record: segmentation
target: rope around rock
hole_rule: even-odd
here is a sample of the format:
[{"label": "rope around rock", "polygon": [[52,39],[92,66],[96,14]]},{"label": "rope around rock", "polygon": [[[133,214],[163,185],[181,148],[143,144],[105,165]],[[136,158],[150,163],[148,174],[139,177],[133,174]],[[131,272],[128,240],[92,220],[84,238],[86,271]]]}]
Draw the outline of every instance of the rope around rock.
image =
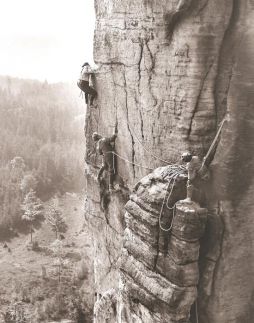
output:
[{"label": "rope around rock", "polygon": [[[169,204],[170,197],[172,196],[173,188],[174,190],[176,180],[178,176],[182,174],[179,170],[176,170],[172,175],[167,186],[166,193],[164,197],[160,212],[159,217],[159,226],[161,230],[165,232],[169,232],[172,228],[173,222],[175,215],[175,207],[177,202],[172,206],[174,207],[169,207],[168,202]],[[161,223],[161,219],[165,203],[167,195],[168,190],[172,181],[173,179],[173,184],[169,193],[167,200],[166,205],[169,210],[173,210],[173,214],[170,226],[169,228],[164,228]]]}]

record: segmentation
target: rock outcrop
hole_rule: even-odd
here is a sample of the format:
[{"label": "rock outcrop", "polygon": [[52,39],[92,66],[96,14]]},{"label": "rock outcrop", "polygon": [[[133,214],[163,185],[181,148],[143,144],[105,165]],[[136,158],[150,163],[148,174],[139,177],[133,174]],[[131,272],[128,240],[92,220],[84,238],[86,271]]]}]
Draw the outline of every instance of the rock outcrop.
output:
[{"label": "rock outcrop", "polygon": [[[252,283],[254,260],[252,249],[254,240],[253,203],[252,198],[254,190],[253,173],[254,162],[252,145],[254,137],[253,110],[254,97],[253,90],[254,73],[253,54],[253,1],[233,0],[183,0],[175,1],[125,0],[95,0],[96,22],[94,45],[94,58],[99,67],[96,76],[96,88],[99,93],[95,108],[88,108],[86,119],[86,179],[87,201],[86,216],[94,242],[94,270],[97,295],[108,295],[109,291],[115,290],[112,308],[107,310],[108,322],[136,322],[165,322],[171,314],[169,298],[163,299],[157,292],[148,297],[143,288],[152,289],[160,278],[166,284],[170,282],[182,288],[192,289],[197,283],[197,277],[178,270],[186,286],[180,286],[178,281],[171,282],[173,269],[188,265],[175,262],[187,256],[184,248],[174,249],[178,242],[173,240],[174,235],[164,234],[170,240],[165,243],[159,239],[159,252],[156,248],[158,233],[158,212],[154,212],[152,196],[161,203],[165,185],[155,176],[152,193],[145,185],[137,184],[135,194],[131,195],[132,189],[140,179],[150,173],[154,176],[153,169],[175,163],[182,151],[188,149],[200,156],[206,153],[226,112],[229,118],[223,129],[210,169],[211,177],[205,188],[206,197],[201,204],[208,210],[206,230],[201,242],[199,262],[198,309],[200,323],[252,323],[254,313],[253,304],[254,287]],[[95,153],[91,137],[94,130],[106,136],[110,135],[118,128],[118,137],[116,142],[117,162],[116,166],[119,191],[109,194],[106,187],[101,193],[96,180],[100,160]],[[102,192],[106,197],[108,206],[103,212],[99,206]],[[191,257],[197,257],[197,241],[190,246]],[[171,213],[161,219],[165,227],[171,223]],[[183,199],[184,192],[179,189],[175,200]],[[132,196],[140,197],[146,203],[141,206]],[[164,255],[171,253],[175,264]],[[195,292],[186,298],[194,299]],[[185,302],[184,294],[180,301]],[[126,203],[127,213],[123,210]]]},{"label": "rock outcrop", "polygon": [[[199,240],[204,232],[206,221],[206,210],[194,202],[190,203],[184,201],[177,201],[180,197],[184,198],[186,193],[186,176],[183,169],[176,166],[169,166],[157,169],[140,181],[138,188],[125,207],[127,211],[125,215],[126,225],[122,255],[120,293],[124,294],[125,303],[121,306],[122,312],[119,314],[121,318],[120,322],[134,322],[143,318],[141,304],[150,310],[150,322],[189,322],[190,310],[196,299],[199,274],[198,264],[199,254]],[[126,311],[126,300],[128,300],[129,317],[128,321],[122,314],[124,308]]]}]

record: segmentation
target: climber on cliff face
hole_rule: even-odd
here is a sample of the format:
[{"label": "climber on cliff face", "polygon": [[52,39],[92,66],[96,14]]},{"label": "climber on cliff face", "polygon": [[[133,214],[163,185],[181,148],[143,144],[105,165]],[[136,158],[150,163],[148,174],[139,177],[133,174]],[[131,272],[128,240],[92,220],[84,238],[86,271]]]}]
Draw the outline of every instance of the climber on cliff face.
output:
[{"label": "climber on cliff face", "polygon": [[102,166],[101,167],[98,174],[97,179],[100,184],[101,182],[101,178],[103,174],[104,171],[107,171],[109,175],[109,189],[110,193],[113,189],[114,191],[113,184],[114,176],[115,172],[114,157],[114,145],[117,135],[118,134],[115,134],[110,137],[103,137],[97,133],[93,133],[92,137],[96,144],[96,148],[99,154],[103,156]]},{"label": "climber on cliff face", "polygon": [[94,73],[94,72],[90,66],[87,62],[82,65],[82,69],[80,75],[80,77],[77,83],[78,87],[85,93],[85,101],[87,105],[89,100],[89,95],[90,97],[90,106],[93,106],[93,101],[97,94],[96,90],[92,87],[90,85],[92,81],[92,76]]},{"label": "climber on cliff face", "polygon": [[186,163],[186,167],[188,172],[187,191],[187,196],[186,201],[190,202],[192,201],[193,193],[195,188],[194,183],[197,178],[200,178],[201,180],[205,180],[207,179],[209,175],[208,173],[208,169],[204,162],[202,162],[198,156],[193,156],[190,152],[186,152],[181,155],[181,160]]}]

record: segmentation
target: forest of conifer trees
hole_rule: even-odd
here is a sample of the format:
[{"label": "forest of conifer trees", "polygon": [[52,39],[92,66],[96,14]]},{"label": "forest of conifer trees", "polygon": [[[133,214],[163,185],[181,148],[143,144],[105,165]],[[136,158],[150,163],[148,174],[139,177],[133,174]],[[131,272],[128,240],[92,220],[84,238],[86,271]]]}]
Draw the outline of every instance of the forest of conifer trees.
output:
[{"label": "forest of conifer trees", "polygon": [[32,189],[38,198],[45,201],[57,194],[61,195],[67,192],[79,192],[82,187],[82,166],[84,150],[82,132],[84,117],[84,104],[79,97],[79,93],[75,86],[61,83],[53,84],[30,80],[25,80],[7,77],[0,77],[0,158],[0,232],[6,232],[19,224],[22,220],[22,213],[21,206],[26,195]]}]

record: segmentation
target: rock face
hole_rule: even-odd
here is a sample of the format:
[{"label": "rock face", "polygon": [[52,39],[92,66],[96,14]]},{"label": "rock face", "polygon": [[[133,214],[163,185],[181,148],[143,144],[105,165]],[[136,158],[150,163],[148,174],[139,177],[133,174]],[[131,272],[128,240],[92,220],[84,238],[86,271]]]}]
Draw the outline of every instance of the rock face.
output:
[{"label": "rock face", "polygon": [[[253,48],[253,2],[241,0],[183,0],[175,1],[125,0],[94,0],[97,18],[94,42],[94,55],[96,63],[100,65],[95,78],[95,85],[99,94],[94,108],[88,108],[86,119],[86,217],[93,238],[95,259],[94,264],[96,291],[99,304],[107,304],[108,322],[165,322],[172,311],[169,297],[165,302],[157,292],[149,298],[140,286],[155,286],[162,277],[164,286],[170,282],[180,287],[192,290],[197,283],[196,271],[192,269],[185,271],[176,270],[186,286],[180,286],[178,281],[171,282],[175,266],[187,266],[190,259],[197,261],[197,241],[185,241],[188,246],[186,250],[173,233],[166,243],[166,250],[156,249],[156,243],[162,248],[163,241],[158,243],[158,216],[151,205],[162,199],[161,192],[165,192],[165,183],[155,176],[161,168],[152,173],[153,169],[176,162],[181,152],[187,149],[201,156],[206,153],[214,137],[219,124],[227,112],[228,120],[225,124],[211,166],[211,177],[205,188],[205,199],[202,206],[208,209],[206,230],[201,242],[199,266],[198,304],[199,322],[208,323],[252,323],[254,315],[253,301],[254,297],[253,275],[254,259],[252,249],[254,240],[253,201],[254,184],[253,179],[254,100],[253,83],[254,79]],[[91,135],[95,131],[109,137],[116,128],[119,132],[115,148],[118,155],[116,161],[117,179],[120,190],[112,194],[98,187],[96,177],[101,161],[95,153]],[[153,189],[149,192],[149,186],[137,185],[135,195],[130,194],[137,181],[149,173],[153,174]],[[101,196],[107,200],[107,207],[102,211],[100,205]],[[134,195],[145,201],[145,207],[132,199]],[[174,199],[179,200],[183,198],[183,192],[180,188]],[[163,221],[165,226],[169,225],[171,218],[170,213]],[[178,295],[175,303],[186,302],[183,294],[178,301]],[[194,290],[187,299],[196,299]],[[171,253],[174,263],[164,255]],[[188,316],[174,317],[178,321]],[[134,302],[135,306],[129,303],[130,296]],[[103,322],[102,317],[96,321]],[[141,245],[144,253],[140,253]]]},{"label": "rock face", "polygon": [[[124,243],[122,252],[121,277],[121,286],[120,293],[125,302],[121,305],[120,322],[135,322],[143,319],[141,304],[150,310],[150,322],[189,322],[190,310],[196,299],[199,274],[198,264],[199,252],[199,240],[204,232],[206,221],[206,209],[199,207],[196,203],[177,202],[178,198],[185,197],[186,192],[186,176],[181,168],[168,166],[159,169],[142,179],[136,192],[132,194],[130,200],[125,207],[127,211],[125,215],[126,227],[124,234]],[[130,312],[127,320],[125,312]]]}]

